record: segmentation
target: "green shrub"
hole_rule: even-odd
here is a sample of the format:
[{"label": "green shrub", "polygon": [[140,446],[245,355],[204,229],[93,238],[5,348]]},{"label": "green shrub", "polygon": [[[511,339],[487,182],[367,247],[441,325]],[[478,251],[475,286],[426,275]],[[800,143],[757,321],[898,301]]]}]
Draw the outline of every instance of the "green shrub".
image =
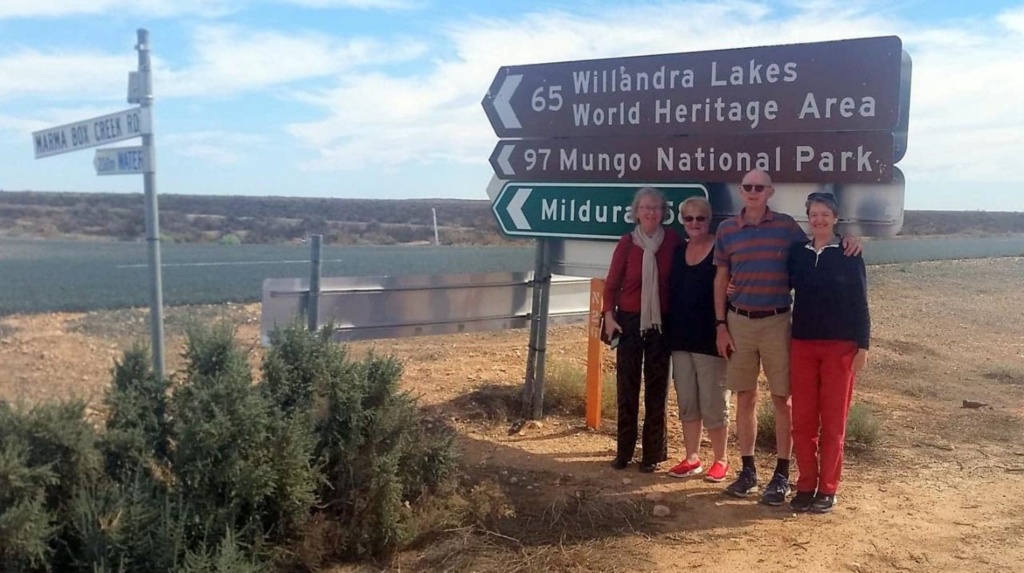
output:
[{"label": "green shrub", "polygon": [[850,409],[846,426],[846,443],[853,443],[863,446],[873,446],[881,436],[881,423],[874,415],[870,408],[860,403],[853,403]]},{"label": "green shrub", "polygon": [[101,443],[106,461],[107,474],[119,480],[131,480],[137,473],[147,471],[148,464],[154,462],[166,465],[169,453],[169,430],[167,418],[167,396],[169,385],[166,380],[156,375],[152,369],[147,348],[142,345],[134,345],[114,366],[112,384],[107,391],[104,402],[108,408],[106,427]]},{"label": "green shrub", "polygon": [[[860,403],[853,403],[850,408],[846,425],[846,444],[853,443],[862,446],[870,446],[876,443],[881,434],[881,424],[868,407]],[[762,400],[759,404],[757,415],[757,445],[774,451],[776,444],[776,437],[774,408],[770,400]]]},{"label": "green shrub", "polygon": [[25,570],[34,570],[41,556],[46,555],[46,566],[42,569],[69,570],[77,562],[85,540],[78,536],[72,526],[75,498],[100,484],[105,479],[102,457],[98,448],[96,431],[84,418],[85,403],[80,401],[39,404],[26,412],[17,412],[4,405],[0,410],[0,440],[6,468],[0,482],[8,482],[1,488],[9,492],[0,507],[0,536],[12,536],[13,560],[31,565]]},{"label": "green shrub", "polygon": [[274,566],[314,568],[329,559],[385,555],[421,533],[416,512],[427,506],[425,524],[451,523],[433,514],[444,503],[427,503],[452,483],[456,467],[455,433],[445,424],[424,418],[412,397],[398,389],[402,366],[396,359],[372,355],[359,362],[349,360],[345,348],[330,342],[329,329],[310,335],[297,324],[276,334],[264,363],[265,377],[254,386],[246,354],[238,348],[230,326],[191,327],[186,343],[184,372],[168,397],[168,382],[154,375],[144,347],[133,347],[114,365],[112,385],[104,401],[109,409],[105,432],[100,436],[84,418],[84,403],[45,404],[21,413],[0,402],[0,571],[181,572],[258,572]]},{"label": "green shrub", "polygon": [[173,436],[177,446],[172,456],[172,466],[179,492],[196,515],[203,516],[198,539],[215,545],[225,531],[237,531],[241,542],[253,542],[266,536],[273,540],[288,539],[298,531],[313,503],[313,491],[318,477],[309,462],[312,446],[311,434],[300,425],[292,423],[269,403],[252,383],[249,365],[245,353],[236,345],[233,329],[223,324],[211,328],[197,325],[190,329],[186,345],[185,379],[173,394],[174,415]]},{"label": "green shrub", "polygon": [[771,398],[759,400],[757,415],[757,435],[756,444],[761,447],[774,451],[776,448],[776,430],[774,408]]},{"label": "green shrub", "polygon": [[328,327],[317,333],[308,333],[297,323],[278,331],[265,361],[264,393],[286,410],[313,400],[316,466],[323,469],[324,478],[318,496],[324,517],[338,524],[327,543],[329,556],[349,558],[386,554],[398,548],[417,533],[410,522],[411,504],[441,487],[453,475],[456,468],[455,435],[446,425],[425,420],[417,408],[415,399],[399,389],[402,367],[395,358],[370,355],[360,362],[349,361],[345,349],[330,342]]},{"label": "green shrub", "polygon": [[238,245],[242,244],[242,239],[238,235],[232,234],[226,234],[221,236],[219,240],[219,244],[224,245]]},{"label": "green shrub", "polygon": [[27,442],[14,435],[9,425],[14,414],[4,403],[0,403],[0,435],[4,438],[0,450],[0,561],[2,569],[16,571],[21,570],[44,569],[53,553],[49,543],[56,531],[54,514],[46,507],[46,489],[56,483],[57,477],[49,465],[31,466]]},{"label": "green shrub", "polygon": [[[586,368],[564,361],[551,361],[545,367],[544,412],[558,412],[571,415],[580,416],[585,415],[586,399]],[[602,417],[613,417],[617,410],[616,382],[614,370],[613,372],[602,372]]]}]

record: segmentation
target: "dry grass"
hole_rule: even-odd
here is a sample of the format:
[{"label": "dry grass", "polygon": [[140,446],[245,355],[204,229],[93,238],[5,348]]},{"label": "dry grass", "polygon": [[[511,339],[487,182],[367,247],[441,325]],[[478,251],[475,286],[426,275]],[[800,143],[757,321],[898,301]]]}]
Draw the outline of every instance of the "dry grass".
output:
[{"label": "dry grass", "polygon": [[[846,443],[856,445],[859,452],[866,451],[877,443],[882,434],[882,424],[869,407],[861,403],[856,402],[851,405],[846,424]],[[759,405],[757,415],[757,442],[758,446],[774,451],[776,444],[775,414],[771,400],[762,400]]]},{"label": "dry grass", "polygon": [[[472,420],[482,420],[498,422],[516,420],[520,415],[523,386],[497,383],[488,383],[454,399],[450,404],[464,418]],[[571,416],[582,416],[585,412],[586,375],[584,369],[569,362],[555,360],[547,364],[544,380],[544,414],[563,414]],[[614,373],[604,372],[602,378],[602,410],[606,415],[613,414],[616,410],[616,394]]]}]

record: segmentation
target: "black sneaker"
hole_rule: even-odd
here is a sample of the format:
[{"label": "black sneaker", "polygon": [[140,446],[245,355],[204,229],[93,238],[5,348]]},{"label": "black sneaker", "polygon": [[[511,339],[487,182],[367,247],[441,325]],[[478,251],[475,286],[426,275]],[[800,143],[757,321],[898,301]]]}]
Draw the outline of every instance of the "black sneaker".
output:
[{"label": "black sneaker", "polygon": [[762,494],[761,503],[770,506],[779,506],[785,503],[786,498],[790,492],[789,481],[787,477],[777,473],[776,472]]},{"label": "black sneaker", "polygon": [[758,482],[756,472],[750,469],[744,468],[739,474],[737,479],[724,489],[724,493],[731,496],[739,498],[745,498],[752,493],[756,493],[758,489]]},{"label": "black sneaker", "polygon": [[832,511],[837,502],[836,494],[817,494],[814,500],[810,505],[809,511],[813,513],[824,514]]},{"label": "black sneaker", "polygon": [[657,463],[641,463],[639,467],[639,472],[644,473],[654,473],[657,468]]},{"label": "black sneaker", "polygon": [[815,492],[804,492],[798,491],[790,501],[790,506],[793,511],[800,512],[808,512],[812,503],[815,499]]},{"label": "black sneaker", "polygon": [[616,457],[611,463],[611,467],[616,470],[621,470],[626,468],[629,464],[631,460]]}]

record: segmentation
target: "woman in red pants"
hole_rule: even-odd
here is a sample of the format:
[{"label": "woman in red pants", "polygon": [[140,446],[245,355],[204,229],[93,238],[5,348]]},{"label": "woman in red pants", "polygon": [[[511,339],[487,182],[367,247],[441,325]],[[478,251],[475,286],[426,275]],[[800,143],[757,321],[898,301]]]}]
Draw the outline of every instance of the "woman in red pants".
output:
[{"label": "woman in red pants", "polygon": [[789,256],[789,272],[794,294],[790,359],[793,437],[799,472],[796,495],[791,500],[792,509],[799,512],[829,513],[836,504],[836,493],[841,476],[846,425],[856,374],[865,366],[869,345],[870,322],[864,261],[860,256],[844,256],[835,227],[838,217],[837,201],[831,193],[811,193],[806,202],[811,241],[792,245]]}]

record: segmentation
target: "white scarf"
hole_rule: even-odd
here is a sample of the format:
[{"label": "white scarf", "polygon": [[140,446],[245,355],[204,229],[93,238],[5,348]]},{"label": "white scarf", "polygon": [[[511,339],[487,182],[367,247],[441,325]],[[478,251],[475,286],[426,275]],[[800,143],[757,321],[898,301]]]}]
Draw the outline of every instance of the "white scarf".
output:
[{"label": "white scarf", "polygon": [[648,237],[637,225],[631,233],[634,245],[643,248],[640,323],[641,333],[653,327],[661,331],[661,318],[658,269],[655,255],[662,243],[665,235],[663,227],[659,225],[653,236]]}]

